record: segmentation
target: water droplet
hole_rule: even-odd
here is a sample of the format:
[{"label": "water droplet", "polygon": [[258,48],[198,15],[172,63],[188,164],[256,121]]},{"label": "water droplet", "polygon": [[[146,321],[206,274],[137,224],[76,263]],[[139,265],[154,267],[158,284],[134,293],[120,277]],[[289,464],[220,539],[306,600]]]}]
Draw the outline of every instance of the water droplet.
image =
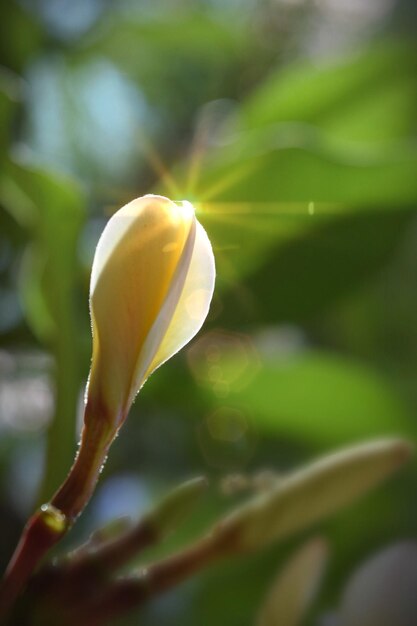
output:
[{"label": "water droplet", "polygon": [[50,503],[46,503],[48,504],[43,504],[40,508],[41,513],[41,517],[45,524],[50,529],[56,533],[59,534],[63,533],[66,529],[68,525],[68,521],[64,513]]}]

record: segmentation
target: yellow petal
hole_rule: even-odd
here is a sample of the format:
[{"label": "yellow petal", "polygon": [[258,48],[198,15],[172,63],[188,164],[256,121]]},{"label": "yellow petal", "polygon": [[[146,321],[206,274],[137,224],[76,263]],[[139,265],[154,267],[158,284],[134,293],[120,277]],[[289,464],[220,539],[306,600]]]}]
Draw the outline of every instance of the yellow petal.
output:
[{"label": "yellow petal", "polygon": [[[194,245],[182,282],[183,288],[179,298],[175,299],[169,294],[165,303],[149,334],[149,342],[154,342],[154,338],[163,336],[163,340],[158,344],[158,349],[154,351],[152,360],[145,364],[141,374],[144,380],[158,367],[170,358],[190,341],[200,329],[207,315],[214,290],[215,274],[215,264],[211,244],[206,233],[200,223],[196,222],[196,229]],[[151,350],[144,349],[144,353],[151,354]]]},{"label": "yellow petal", "polygon": [[[191,259],[195,234],[195,220],[193,208],[188,203],[176,204],[160,196],[146,196],[133,201],[118,211],[109,221],[98,244],[93,265],[90,292],[90,305],[93,333],[93,354],[88,393],[88,400],[92,406],[123,418],[137,389],[138,362],[144,361],[143,350],[149,334],[170,295],[172,300],[171,309],[175,309],[186,278],[187,258]],[[153,357],[163,337],[159,337],[155,342]]]}]

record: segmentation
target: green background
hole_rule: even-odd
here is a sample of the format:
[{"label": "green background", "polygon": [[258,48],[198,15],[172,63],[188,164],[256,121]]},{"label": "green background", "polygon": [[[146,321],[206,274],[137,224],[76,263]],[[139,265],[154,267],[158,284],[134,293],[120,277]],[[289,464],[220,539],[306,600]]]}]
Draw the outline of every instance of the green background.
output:
[{"label": "green background", "polygon": [[[4,568],[27,516],[38,501],[48,499],[67,472],[76,449],[76,415],[80,413],[91,348],[88,308],[89,273],[95,246],[108,217],[129,199],[154,191],[193,202],[213,244],[217,267],[216,292],[207,322],[197,338],[152,377],[140,394],[113,448],[93,501],[66,541],[72,547],[99,525],[125,513],[136,516],[180,480],[202,473],[210,477],[212,488],[183,529],[161,551],[171,550],[204,529],[235,501],[219,491],[219,480],[228,473],[250,473],[269,468],[282,472],[336,447],[377,436],[402,434],[414,440],[417,434],[417,289],[417,57],[414,43],[416,18],[414,2],[266,0],[200,1],[16,0],[1,7],[0,34],[0,353],[0,561]],[[417,518],[415,499],[415,464],[357,505],[315,529],[330,539],[331,561],[322,590],[306,624],[319,624],[319,615],[335,606],[344,583],[356,566],[376,550],[396,540],[415,537]],[[288,544],[215,567],[145,608],[141,625],[251,624],[278,564],[300,540],[299,536]],[[137,614],[120,623],[137,624]]]}]

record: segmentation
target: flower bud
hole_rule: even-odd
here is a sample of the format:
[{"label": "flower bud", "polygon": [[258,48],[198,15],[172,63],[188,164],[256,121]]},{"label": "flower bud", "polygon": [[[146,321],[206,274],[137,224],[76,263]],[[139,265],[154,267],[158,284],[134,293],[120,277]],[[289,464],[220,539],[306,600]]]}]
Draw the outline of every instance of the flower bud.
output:
[{"label": "flower bud", "polygon": [[219,523],[216,532],[221,546],[221,537],[232,537],[233,541],[229,543],[229,549],[244,551],[258,549],[273,541],[281,540],[331,515],[369,491],[391,475],[410,459],[413,449],[406,440],[389,438],[358,444],[330,454],[278,480],[275,486],[244,503]]},{"label": "flower bud", "polygon": [[192,205],[188,202],[175,203],[161,196],[148,195],[134,200],[117,211],[108,222],[98,243],[93,264],[90,288],[90,308],[93,338],[93,354],[87,396],[90,413],[104,413],[112,424],[121,425],[136,394],[151,373],[180,349],[198,332],[207,315],[214,288],[215,270],[212,248],[206,233],[195,217]]}]

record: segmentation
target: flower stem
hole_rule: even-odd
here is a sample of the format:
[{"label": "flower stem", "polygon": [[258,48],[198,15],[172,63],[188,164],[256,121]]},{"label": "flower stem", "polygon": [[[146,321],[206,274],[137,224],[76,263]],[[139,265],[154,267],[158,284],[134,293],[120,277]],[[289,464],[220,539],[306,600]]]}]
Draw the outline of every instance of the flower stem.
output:
[{"label": "flower stem", "polygon": [[77,456],[67,478],[52,498],[51,503],[54,507],[61,511],[68,521],[69,526],[71,526],[89,501],[91,497],[106,459],[109,448],[115,436],[114,430],[108,431],[99,420],[90,424],[85,423]]},{"label": "flower stem", "polygon": [[116,433],[114,428],[110,428],[106,419],[91,419],[91,407],[86,405],[84,426],[77,456],[67,477],[50,502],[41,506],[28,521],[7,569],[0,587],[0,618],[6,615],[11,608],[33,572],[47,552],[65,535],[91,498],[108,451]]},{"label": "flower stem", "polygon": [[112,582],[104,594],[102,595],[85,610],[78,623],[86,625],[100,626],[111,619],[118,618],[127,612],[142,605],[153,597],[170,589],[208,566],[213,562],[223,557],[228,553],[219,537],[210,535],[201,539],[196,543],[178,553],[151,565],[136,577],[125,577]]}]

